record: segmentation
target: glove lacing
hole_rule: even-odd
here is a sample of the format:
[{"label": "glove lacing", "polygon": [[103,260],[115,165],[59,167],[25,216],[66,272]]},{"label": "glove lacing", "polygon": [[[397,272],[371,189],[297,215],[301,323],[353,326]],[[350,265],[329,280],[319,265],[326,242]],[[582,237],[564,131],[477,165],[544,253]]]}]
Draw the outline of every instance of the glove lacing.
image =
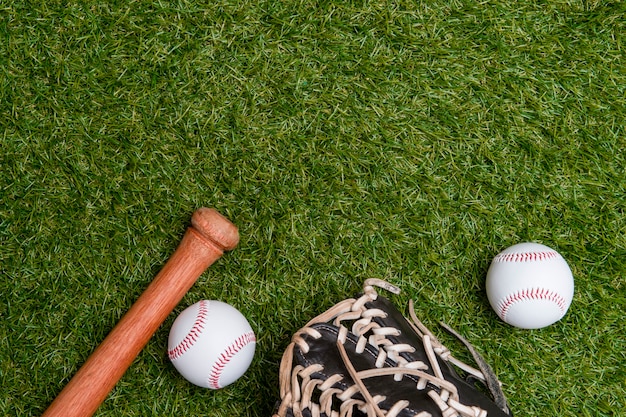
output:
[{"label": "glove lacing", "polygon": [[[478,407],[461,404],[455,385],[445,380],[436,356],[451,363],[483,381],[495,378],[492,372],[486,374],[456,359],[417,318],[410,303],[412,326],[422,339],[429,364],[419,361],[409,362],[400,354],[404,352],[412,353],[416,350],[408,344],[394,344],[386,336],[399,336],[400,331],[392,327],[382,327],[372,319],[387,316],[383,310],[364,307],[366,303],[376,300],[378,296],[374,286],[380,287],[397,294],[400,290],[387,282],[376,279],[369,279],[364,282],[364,293],[360,298],[344,300],[312,320],[293,336],[292,342],[284,353],[280,371],[282,407],[291,406],[296,417],[302,416],[302,410],[308,409],[313,417],[319,417],[322,412],[331,417],[351,417],[355,406],[369,417],[396,417],[399,412],[407,408],[409,402],[405,400],[397,402],[385,412],[378,405],[386,398],[380,395],[372,396],[362,380],[376,376],[393,375],[398,382],[407,374],[418,378],[417,389],[424,390],[430,384],[439,388],[439,392],[431,388],[427,393],[441,410],[443,417],[486,417],[488,412]],[[293,348],[297,345],[304,354],[310,350],[304,335],[318,339],[322,335],[310,325],[332,321],[339,328],[337,347],[354,383],[345,390],[333,386],[344,379],[342,375],[333,375],[324,380],[312,378],[312,374],[323,371],[323,364],[313,364],[306,367],[299,365],[292,369]],[[379,349],[374,369],[357,371],[352,364],[344,347],[349,330],[359,337],[355,353],[363,353],[367,343]],[[340,400],[340,411],[332,410],[334,397]],[[416,413],[413,417],[432,417],[428,412]],[[316,403],[313,398],[316,387],[321,393]],[[385,367],[387,359],[391,359],[397,366]],[[352,321],[351,331],[341,322]],[[496,384],[488,383],[490,390],[494,384],[499,391],[500,385],[496,378]],[[358,392],[364,399],[354,398]],[[477,354],[469,345],[470,353]],[[455,336],[460,337],[446,326]],[[369,337],[363,336],[371,331]],[[434,375],[427,373],[428,368]],[[462,343],[469,343],[461,338]]]}]

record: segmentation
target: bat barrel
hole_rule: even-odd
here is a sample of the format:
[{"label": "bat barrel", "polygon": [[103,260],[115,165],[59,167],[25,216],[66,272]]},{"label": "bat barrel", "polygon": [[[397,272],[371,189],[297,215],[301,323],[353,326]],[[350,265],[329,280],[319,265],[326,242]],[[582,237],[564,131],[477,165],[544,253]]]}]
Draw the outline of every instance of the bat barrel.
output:
[{"label": "bat barrel", "polygon": [[214,209],[201,208],[194,213],[191,220],[192,226],[188,229],[176,250],[158,274],[128,311],[87,360],[44,413],[41,417],[85,417],[92,416],[114,386],[122,376],[155,332],[202,273],[226,251],[235,248],[239,240],[238,230],[233,224]]}]

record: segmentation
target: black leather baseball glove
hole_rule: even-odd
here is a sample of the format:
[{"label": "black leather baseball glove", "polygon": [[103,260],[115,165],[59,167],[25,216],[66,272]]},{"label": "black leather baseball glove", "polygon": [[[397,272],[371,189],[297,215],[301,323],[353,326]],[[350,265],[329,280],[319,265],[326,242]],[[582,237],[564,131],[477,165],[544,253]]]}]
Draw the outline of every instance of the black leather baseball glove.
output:
[{"label": "black leather baseball glove", "polygon": [[[478,370],[457,360],[417,318],[410,302],[411,320],[406,319],[388,300],[378,295],[375,287],[380,287],[398,294],[399,289],[381,280],[372,279],[365,282],[363,294],[357,298],[344,300],[311,321],[295,334],[282,359],[280,369],[280,402],[273,417],[345,417],[353,416],[384,417],[452,417],[457,416],[488,417],[508,417],[510,413],[499,382],[490,368],[470,344],[445,325],[446,329],[461,340],[470,351],[478,365]],[[475,382],[482,382],[480,389]]]}]

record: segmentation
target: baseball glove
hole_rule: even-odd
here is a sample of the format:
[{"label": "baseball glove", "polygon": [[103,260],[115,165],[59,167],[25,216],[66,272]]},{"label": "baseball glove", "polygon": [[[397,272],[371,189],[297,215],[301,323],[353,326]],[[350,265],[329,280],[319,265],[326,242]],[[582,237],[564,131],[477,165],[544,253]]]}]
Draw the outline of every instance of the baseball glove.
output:
[{"label": "baseball glove", "polygon": [[[399,294],[399,288],[380,280],[365,280],[363,294],[357,298],[344,300],[312,320],[294,335],[282,358],[280,369],[280,400],[273,417],[348,417],[353,416],[384,417],[452,417],[457,416],[488,417],[508,417],[510,413],[499,382],[491,369],[470,344],[448,327],[443,325],[468,348],[477,363],[479,370],[457,360],[417,318],[413,310],[413,304],[409,303],[411,320],[406,319],[388,300],[378,295],[374,286]],[[482,388],[477,387],[476,382],[482,382]]]}]

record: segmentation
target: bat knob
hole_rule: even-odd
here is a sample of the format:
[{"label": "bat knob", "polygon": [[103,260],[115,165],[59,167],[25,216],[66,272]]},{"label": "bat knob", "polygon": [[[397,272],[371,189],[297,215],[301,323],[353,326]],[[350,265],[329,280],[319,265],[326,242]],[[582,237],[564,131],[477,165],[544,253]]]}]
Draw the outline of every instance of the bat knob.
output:
[{"label": "bat knob", "polygon": [[205,238],[224,251],[228,251],[234,249],[237,245],[239,241],[239,237],[238,228],[230,221],[216,210],[212,208],[203,207],[196,210],[193,214],[191,219],[191,223],[194,229],[198,232]]}]

